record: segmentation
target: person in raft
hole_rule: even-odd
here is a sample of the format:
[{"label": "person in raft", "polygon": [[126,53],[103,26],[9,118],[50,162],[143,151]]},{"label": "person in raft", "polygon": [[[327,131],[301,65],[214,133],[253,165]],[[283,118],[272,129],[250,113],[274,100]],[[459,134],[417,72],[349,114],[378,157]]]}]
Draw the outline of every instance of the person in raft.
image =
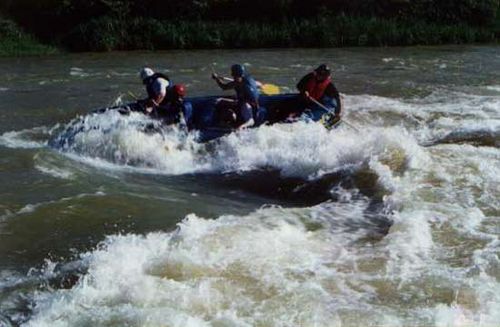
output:
[{"label": "person in raft", "polygon": [[145,67],[140,72],[140,77],[146,87],[148,98],[141,101],[145,109],[144,113],[158,119],[162,120],[164,124],[168,125],[181,123],[181,126],[185,126],[188,130],[192,129],[192,107],[191,103],[184,100],[186,93],[185,86],[181,84],[177,85],[173,85],[169,77],[163,74],[154,72],[151,68]]},{"label": "person in raft", "polygon": [[164,102],[169,101],[167,96],[171,90],[173,85],[169,77],[161,73],[155,73],[152,69],[148,67],[143,67],[139,73],[141,81],[145,86],[148,97],[141,101],[145,108],[145,113],[152,113],[156,107],[160,106]]},{"label": "person in raft", "polygon": [[175,84],[168,93],[167,96],[168,101],[165,101],[157,107],[156,112],[158,118],[162,119],[163,123],[167,125],[178,124],[180,127],[189,131],[193,129],[193,108],[191,102],[185,101],[186,89],[183,84]]},{"label": "person in raft", "polygon": [[310,109],[318,107],[314,100],[329,108],[332,108],[335,114],[333,119],[338,120],[340,117],[342,108],[340,96],[339,92],[333,82],[331,76],[331,69],[325,64],[320,64],[313,72],[309,73],[302,78],[297,85],[297,88],[300,93],[298,100],[298,108],[290,113],[289,117],[296,117],[301,115],[306,109]]},{"label": "person in raft", "polygon": [[224,84],[224,78],[219,76],[215,72],[211,76],[222,90],[227,90],[234,89],[236,92],[236,99],[226,98],[221,98],[217,100],[216,107],[216,116],[218,121],[223,124],[227,124],[238,129],[243,129],[254,125],[256,113],[259,107],[259,83],[252,78],[246,71],[245,66],[238,64],[231,65],[231,75],[233,79]]}]

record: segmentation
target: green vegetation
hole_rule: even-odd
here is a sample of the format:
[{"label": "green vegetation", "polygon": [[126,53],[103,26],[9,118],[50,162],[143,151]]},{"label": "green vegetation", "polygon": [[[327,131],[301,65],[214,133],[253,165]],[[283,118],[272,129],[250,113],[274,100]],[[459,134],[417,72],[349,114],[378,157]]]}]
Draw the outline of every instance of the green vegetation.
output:
[{"label": "green vegetation", "polygon": [[0,4],[0,9],[42,40],[75,51],[100,51],[138,49],[205,48],[292,47],[386,46],[397,45],[426,45],[483,42],[496,42],[499,36],[499,0],[264,0],[56,0],[6,0]]},{"label": "green vegetation", "polygon": [[492,28],[495,34],[495,37],[497,41],[500,39],[500,6],[499,6],[496,17],[496,19],[495,23],[494,23]]},{"label": "green vegetation", "polygon": [[32,55],[42,55],[56,53],[57,49],[53,47],[41,44],[32,36],[23,32],[15,23],[10,20],[0,18],[0,56],[9,56]]},{"label": "green vegetation", "polygon": [[168,21],[161,21],[153,19],[135,18],[126,23],[110,17],[102,17],[81,25],[63,41],[71,50],[82,50],[103,51],[117,49],[158,49],[225,48],[295,47],[381,46],[454,44],[478,42],[491,42],[495,40],[495,34],[489,29],[462,24],[454,25],[445,25],[423,22],[408,22],[391,19],[338,16],[320,19],[294,20],[277,23],[259,22],[242,23],[238,22]]}]

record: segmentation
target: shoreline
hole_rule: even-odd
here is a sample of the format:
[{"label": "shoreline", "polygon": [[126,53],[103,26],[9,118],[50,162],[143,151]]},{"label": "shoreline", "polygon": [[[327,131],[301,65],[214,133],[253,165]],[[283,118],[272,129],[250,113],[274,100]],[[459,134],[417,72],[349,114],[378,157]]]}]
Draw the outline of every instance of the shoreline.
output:
[{"label": "shoreline", "polygon": [[32,35],[26,32],[17,25],[14,21],[0,17],[0,58],[5,57],[15,57],[36,56],[56,54],[60,53],[61,49],[41,42]]},{"label": "shoreline", "polygon": [[237,22],[187,21],[171,22],[152,19],[136,18],[126,22],[110,17],[101,17],[74,29],[64,36],[54,41],[57,45],[50,45],[25,32],[11,20],[0,17],[0,57],[16,57],[39,56],[69,53],[100,53],[120,51],[214,50],[236,50],[300,48],[307,49],[346,48],[379,48],[392,47],[473,45],[498,45],[499,33],[496,26],[484,27],[476,27],[464,24],[456,25],[442,25],[426,22],[408,22],[386,19],[342,16],[325,19],[294,20],[277,23],[243,23]]}]

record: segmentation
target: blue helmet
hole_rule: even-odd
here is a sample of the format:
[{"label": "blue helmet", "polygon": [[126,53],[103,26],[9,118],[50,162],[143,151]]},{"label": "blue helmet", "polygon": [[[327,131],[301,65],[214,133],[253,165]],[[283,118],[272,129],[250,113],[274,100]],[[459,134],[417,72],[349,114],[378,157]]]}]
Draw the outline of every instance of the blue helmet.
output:
[{"label": "blue helmet", "polygon": [[246,72],[245,73],[245,68],[243,65],[239,64],[235,64],[231,66],[231,75],[234,77],[240,77],[244,76]]}]

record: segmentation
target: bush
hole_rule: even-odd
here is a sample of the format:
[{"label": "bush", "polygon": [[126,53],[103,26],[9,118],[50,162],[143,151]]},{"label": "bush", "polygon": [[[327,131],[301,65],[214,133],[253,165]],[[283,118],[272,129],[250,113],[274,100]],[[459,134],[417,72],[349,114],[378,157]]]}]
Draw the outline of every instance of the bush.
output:
[{"label": "bush", "polygon": [[466,23],[477,26],[489,25],[494,23],[500,3],[500,0],[414,0],[404,14],[408,17],[417,17],[432,22],[436,22],[452,24],[459,23]]},{"label": "bush", "polygon": [[0,17],[0,56],[38,55],[42,55],[56,53],[57,49],[53,47],[41,44],[32,36],[23,32],[14,22]]},{"label": "bush", "polygon": [[317,19],[288,20],[274,23],[258,22],[220,21],[177,21],[134,18],[127,22],[111,17],[101,17],[79,26],[63,39],[66,46],[73,50],[86,50],[99,51],[145,49],[151,50],[166,49],[221,48],[303,47],[370,46],[413,45],[432,45],[452,43],[490,42],[495,40],[494,32],[489,29],[472,27],[466,24],[444,25],[419,21],[407,21],[369,17],[327,16]]}]

